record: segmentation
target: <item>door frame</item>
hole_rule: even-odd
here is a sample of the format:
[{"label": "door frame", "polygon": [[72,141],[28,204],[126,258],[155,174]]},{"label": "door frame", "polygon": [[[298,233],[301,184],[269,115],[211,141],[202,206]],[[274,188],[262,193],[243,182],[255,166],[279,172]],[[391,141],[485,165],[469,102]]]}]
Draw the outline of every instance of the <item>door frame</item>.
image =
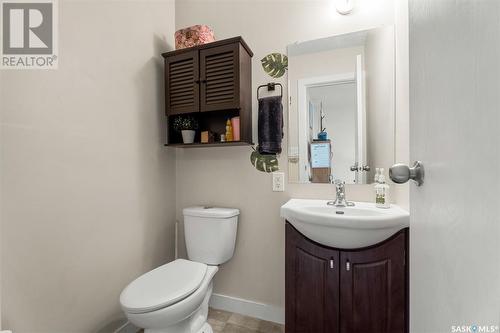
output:
[{"label": "door frame", "polygon": [[[309,152],[308,145],[303,143],[309,142],[308,128],[309,120],[309,113],[299,111],[302,110],[308,110],[307,92],[307,88],[330,85],[338,85],[342,84],[355,83],[358,90],[358,85],[357,80],[359,76],[356,72],[348,72],[342,74],[330,75],[307,78],[297,80],[297,88],[298,126],[298,145],[299,167],[299,183],[309,179],[310,172],[309,159]],[[366,124],[360,124],[359,117],[360,113],[365,115],[361,121],[366,121],[366,110],[365,103],[359,103],[360,95],[357,90],[357,129],[366,130]],[[359,150],[359,137],[359,133],[356,138],[356,150]],[[364,99],[364,90],[363,88],[361,98]],[[357,161],[358,163],[364,163],[364,161]],[[358,152],[356,152],[356,158],[358,158]],[[361,136],[366,138],[365,133]],[[364,77],[364,71],[362,76]]]}]

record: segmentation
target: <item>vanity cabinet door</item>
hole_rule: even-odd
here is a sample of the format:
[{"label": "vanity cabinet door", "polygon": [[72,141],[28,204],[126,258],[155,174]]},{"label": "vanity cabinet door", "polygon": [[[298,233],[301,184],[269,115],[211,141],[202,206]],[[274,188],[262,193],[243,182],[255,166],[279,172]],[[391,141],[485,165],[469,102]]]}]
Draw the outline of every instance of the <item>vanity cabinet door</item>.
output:
[{"label": "vanity cabinet door", "polygon": [[240,66],[239,59],[239,42],[200,50],[201,105],[200,103],[201,112],[218,110],[237,109],[240,107],[239,98],[240,85],[239,84],[239,70]]},{"label": "vanity cabinet door", "polygon": [[198,60],[199,56],[198,50],[186,52],[171,56],[165,58],[165,81],[166,111],[167,115],[196,112],[199,111],[199,64]]},{"label": "vanity cabinet door", "polygon": [[303,236],[287,222],[286,227],[286,317],[286,333],[337,333],[339,328],[339,252],[312,242]]},{"label": "vanity cabinet door", "polygon": [[341,333],[402,333],[406,332],[406,275],[405,259],[407,230],[403,230],[384,243],[375,247],[363,250],[341,251],[340,299]]}]

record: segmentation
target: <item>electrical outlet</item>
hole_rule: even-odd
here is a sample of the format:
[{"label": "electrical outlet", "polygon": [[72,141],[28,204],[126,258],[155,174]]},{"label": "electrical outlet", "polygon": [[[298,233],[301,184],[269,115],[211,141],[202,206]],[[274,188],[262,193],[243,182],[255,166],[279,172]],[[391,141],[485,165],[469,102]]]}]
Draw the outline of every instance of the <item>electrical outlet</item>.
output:
[{"label": "electrical outlet", "polygon": [[284,182],[285,176],[283,172],[273,172],[272,175],[272,190],[275,192],[283,192],[284,190],[285,184]]}]

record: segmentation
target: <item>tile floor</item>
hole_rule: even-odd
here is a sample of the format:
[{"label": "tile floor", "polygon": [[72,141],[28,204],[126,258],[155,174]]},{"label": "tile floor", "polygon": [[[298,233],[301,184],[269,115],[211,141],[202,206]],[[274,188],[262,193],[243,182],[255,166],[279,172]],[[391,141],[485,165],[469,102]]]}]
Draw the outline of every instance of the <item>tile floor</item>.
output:
[{"label": "tile floor", "polygon": [[284,333],[284,326],[282,325],[234,313],[210,308],[208,317],[208,321],[213,329],[214,333]]},{"label": "tile floor", "polygon": [[[284,333],[284,326],[279,324],[250,317],[235,313],[209,308],[208,321],[212,327],[214,333]],[[143,330],[140,330],[136,333],[143,333]]]}]

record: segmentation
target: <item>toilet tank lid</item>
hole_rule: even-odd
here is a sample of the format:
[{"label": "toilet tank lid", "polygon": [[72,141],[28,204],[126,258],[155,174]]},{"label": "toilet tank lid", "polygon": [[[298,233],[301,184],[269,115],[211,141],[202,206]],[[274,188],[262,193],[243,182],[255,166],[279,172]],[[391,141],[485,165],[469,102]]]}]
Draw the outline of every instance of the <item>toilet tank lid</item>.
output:
[{"label": "toilet tank lid", "polygon": [[183,215],[186,216],[202,217],[215,218],[228,218],[233,217],[239,215],[239,209],[231,208],[226,208],[206,206],[196,206],[183,209]]}]

